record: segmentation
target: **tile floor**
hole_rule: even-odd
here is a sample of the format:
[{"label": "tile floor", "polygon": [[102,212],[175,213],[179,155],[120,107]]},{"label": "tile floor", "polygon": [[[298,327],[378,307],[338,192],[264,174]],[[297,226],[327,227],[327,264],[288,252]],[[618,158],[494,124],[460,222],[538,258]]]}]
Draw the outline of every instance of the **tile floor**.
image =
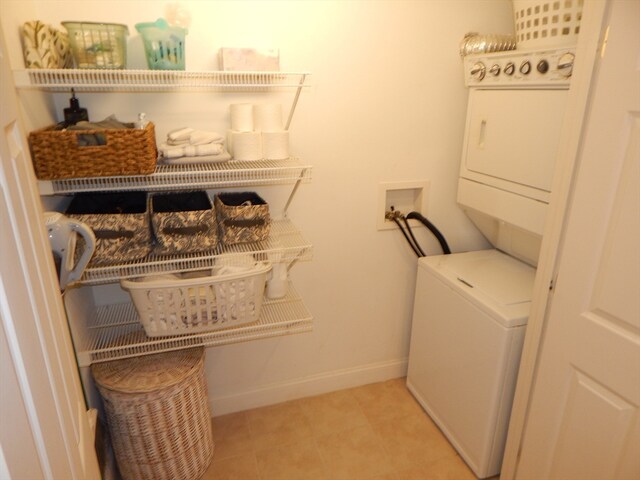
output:
[{"label": "tile floor", "polygon": [[214,460],[201,480],[475,480],[476,478],[443,435],[406,389],[404,377],[388,381],[218,417],[213,420],[215,447]]}]

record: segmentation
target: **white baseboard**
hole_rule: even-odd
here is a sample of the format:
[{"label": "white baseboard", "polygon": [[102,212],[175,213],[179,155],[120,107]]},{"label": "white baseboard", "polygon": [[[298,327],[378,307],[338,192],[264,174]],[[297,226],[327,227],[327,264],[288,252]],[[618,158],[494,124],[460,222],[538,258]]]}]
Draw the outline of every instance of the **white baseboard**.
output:
[{"label": "white baseboard", "polygon": [[210,410],[215,417],[226,414],[274,404],[296,399],[388,380],[405,376],[407,369],[407,358],[398,360],[378,363],[324,373],[284,382],[265,385],[254,389],[223,396],[210,398],[209,402]]}]

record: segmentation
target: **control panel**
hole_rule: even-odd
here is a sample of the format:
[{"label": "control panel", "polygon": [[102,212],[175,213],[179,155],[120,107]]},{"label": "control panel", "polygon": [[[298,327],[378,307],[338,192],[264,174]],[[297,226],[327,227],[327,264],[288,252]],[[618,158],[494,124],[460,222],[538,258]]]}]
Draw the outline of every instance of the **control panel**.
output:
[{"label": "control panel", "polygon": [[465,85],[469,87],[496,88],[528,88],[537,87],[560,88],[568,88],[572,73],[575,54],[575,50],[571,48],[537,51],[513,51],[487,54],[471,55],[464,58]]}]

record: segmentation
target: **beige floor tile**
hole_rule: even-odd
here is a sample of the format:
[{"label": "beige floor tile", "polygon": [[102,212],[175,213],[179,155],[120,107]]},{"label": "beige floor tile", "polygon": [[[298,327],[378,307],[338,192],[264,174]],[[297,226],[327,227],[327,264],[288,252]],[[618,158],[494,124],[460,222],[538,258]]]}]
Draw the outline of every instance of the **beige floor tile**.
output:
[{"label": "beige floor tile", "polygon": [[254,449],[258,451],[262,449],[299,442],[313,437],[312,429],[299,404],[294,401],[260,408],[247,412],[247,416]]},{"label": "beige floor tile", "polygon": [[252,454],[230,457],[222,460],[213,462],[200,480],[262,480],[258,473],[256,457]]},{"label": "beige floor tile", "polygon": [[477,480],[475,476],[460,457],[456,456],[447,456],[428,463],[415,464],[399,471],[398,476],[404,480]]},{"label": "beige floor tile", "polygon": [[264,449],[257,453],[256,456],[259,474],[262,480],[330,480],[315,444],[312,438],[299,443],[295,443],[277,447]]},{"label": "beige floor tile", "polygon": [[388,420],[408,415],[409,414],[423,412],[422,408],[413,398],[411,394],[406,388],[404,384],[404,379],[397,379],[385,382],[367,385],[348,390],[357,400],[364,414],[370,422],[374,422]]},{"label": "beige floor tile", "polygon": [[415,464],[434,461],[444,457],[453,457],[457,455],[455,451],[438,428],[425,413],[417,413],[395,419],[372,423],[374,430],[379,436],[395,468],[399,471],[410,467]]},{"label": "beige floor tile", "polygon": [[385,452],[381,442],[370,426],[364,426],[316,437],[319,452],[329,471],[332,480],[359,480],[381,475],[392,474],[393,470],[390,461]]},{"label": "beige floor tile", "polygon": [[367,424],[367,419],[361,409],[356,399],[349,392],[343,391],[339,391],[313,397],[302,399],[298,401],[301,408],[313,430],[316,435],[320,435],[332,433],[365,425]]},{"label": "beige floor tile", "polygon": [[213,436],[215,444],[214,461],[215,462],[231,457],[253,453],[253,447],[252,438],[246,413],[242,412],[213,418]]}]

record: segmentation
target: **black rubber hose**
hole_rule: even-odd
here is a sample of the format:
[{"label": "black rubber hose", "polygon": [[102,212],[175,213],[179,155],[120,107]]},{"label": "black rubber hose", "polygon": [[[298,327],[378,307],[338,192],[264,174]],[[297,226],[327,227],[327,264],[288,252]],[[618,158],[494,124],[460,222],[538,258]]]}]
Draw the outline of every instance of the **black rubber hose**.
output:
[{"label": "black rubber hose", "polygon": [[425,225],[437,239],[441,247],[444,254],[450,254],[451,252],[446,240],[442,234],[429,220],[419,213],[414,211],[409,213],[406,217],[408,219],[415,219],[419,221]]},{"label": "black rubber hose", "polygon": [[394,215],[393,220],[396,224],[403,234],[405,238],[413,250],[416,255],[416,256],[420,257],[422,256],[415,246],[411,241],[410,237],[409,237],[396,217]]},{"label": "black rubber hose", "polygon": [[406,227],[407,231],[411,237],[412,241],[420,255],[418,255],[422,257],[426,256],[424,252],[420,246],[412,231],[412,230],[408,222],[408,220],[406,216],[402,216],[402,218]]}]

